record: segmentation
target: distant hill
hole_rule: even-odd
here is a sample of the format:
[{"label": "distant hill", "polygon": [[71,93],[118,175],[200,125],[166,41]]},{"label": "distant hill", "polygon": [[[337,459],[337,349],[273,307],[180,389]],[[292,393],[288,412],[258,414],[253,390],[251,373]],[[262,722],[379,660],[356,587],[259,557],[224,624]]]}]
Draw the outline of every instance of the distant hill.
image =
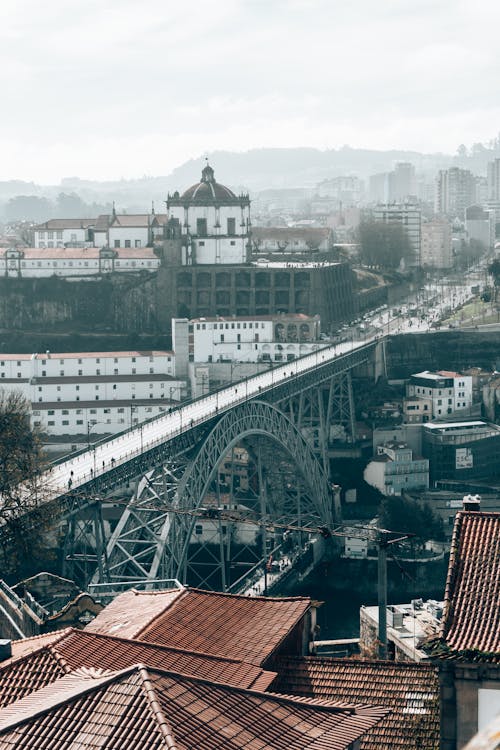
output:
[{"label": "distant hill", "polygon": [[[460,155],[442,154],[426,154],[414,151],[396,150],[382,151],[344,147],[339,149],[323,150],[312,148],[270,148],[254,149],[244,152],[216,151],[209,154],[209,160],[215,171],[216,179],[238,191],[242,189],[255,193],[263,190],[290,188],[311,188],[322,180],[340,175],[353,174],[365,179],[374,174],[391,170],[397,161],[408,161],[414,164],[418,173],[432,181],[438,169],[455,165],[470,169],[477,174],[486,174],[486,163],[500,155],[500,138],[488,147],[476,143],[469,151],[462,145]],[[11,197],[22,195],[39,196],[54,201],[59,193],[74,193],[87,203],[108,203],[114,200],[119,210],[144,211],[149,209],[153,200],[158,213],[163,210],[168,191],[182,191],[199,180],[205,159],[201,156],[189,160],[177,167],[169,175],[102,182],[69,177],[56,186],[43,186],[15,180],[0,182],[0,211]]]}]

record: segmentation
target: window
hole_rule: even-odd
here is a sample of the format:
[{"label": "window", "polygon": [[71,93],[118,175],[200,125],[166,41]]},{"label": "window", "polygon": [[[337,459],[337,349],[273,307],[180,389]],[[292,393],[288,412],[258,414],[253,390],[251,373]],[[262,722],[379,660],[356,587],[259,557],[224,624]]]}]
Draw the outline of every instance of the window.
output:
[{"label": "window", "polygon": [[78,371],[78,375],[80,376],[84,373],[83,372],[80,368]]},{"label": "window", "polygon": [[118,368],[114,368],[114,375],[118,375]]},{"label": "window", "polygon": [[48,414],[49,416],[53,416],[55,413],[55,411],[53,410],[48,410]]},{"label": "window", "polygon": [[96,369],[96,375],[100,375],[101,373],[100,369]]},{"label": "window", "polygon": [[136,368],[132,368],[132,374],[136,374]]},{"label": "window", "polygon": [[79,425],[83,425],[83,420],[76,420],[76,424]]},{"label": "window", "polygon": [[120,248],[120,240],[114,240],[114,247],[116,248]]},{"label": "window", "polygon": [[76,385],[76,391],[79,391],[80,390],[80,386],[78,385]]},{"label": "window", "polygon": [[49,419],[48,424],[48,426],[53,426],[55,425],[55,421],[50,421]]},{"label": "window", "polygon": [[135,246],[136,248],[140,248],[141,246],[141,240],[137,240],[136,238],[135,242]]},{"label": "window", "polygon": [[78,359],[78,364],[82,364],[82,359]]},{"label": "window", "polygon": [[67,410],[62,410],[62,414],[65,415],[69,415],[69,411]]},{"label": "window", "polygon": [[60,370],[60,376],[64,377],[64,370]]},{"label": "window", "polygon": [[42,370],[42,376],[46,376],[46,371],[44,370]]},{"label": "window", "polygon": [[198,535],[198,536],[203,534],[203,526],[200,524],[196,524],[195,527],[195,534]]},{"label": "window", "polygon": [[207,219],[205,218],[198,218],[196,222],[196,231],[197,235],[206,236],[207,234]]},{"label": "window", "polygon": [[130,248],[131,246],[131,241],[129,240],[125,240],[125,244],[124,242],[125,248]]},{"label": "window", "polygon": [[57,386],[57,391],[60,392],[61,390],[61,386]]},{"label": "window", "polygon": [[69,421],[67,420],[63,420],[62,423],[63,426],[67,426],[69,425]]},{"label": "window", "polygon": [[236,234],[236,222],[235,218],[228,218],[227,221],[227,234],[231,236]]},{"label": "window", "polygon": [[100,358],[96,358],[96,364],[100,364]]},{"label": "window", "polygon": [[154,374],[154,368],[149,368],[149,372],[150,374]]},{"label": "window", "polygon": [[230,245],[233,246],[237,245],[236,244],[236,243],[233,239],[231,242],[230,240]]}]

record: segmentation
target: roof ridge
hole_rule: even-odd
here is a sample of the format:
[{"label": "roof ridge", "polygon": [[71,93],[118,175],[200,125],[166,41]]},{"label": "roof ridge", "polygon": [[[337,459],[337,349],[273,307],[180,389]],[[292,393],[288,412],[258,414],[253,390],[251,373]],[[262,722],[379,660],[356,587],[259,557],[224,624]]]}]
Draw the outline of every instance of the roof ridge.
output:
[{"label": "roof ridge", "polygon": [[147,667],[142,664],[138,664],[137,667],[141,678],[144,691],[147,700],[156,720],[161,733],[169,750],[177,750],[177,747],[172,730],[157,698],[156,692],[152,683]]},{"label": "roof ridge", "polygon": [[[174,604],[181,600],[188,590],[186,586],[181,589],[177,589],[178,593],[179,592],[178,596],[174,597],[166,603],[166,606],[158,613],[152,614],[150,619],[139,631],[135,633],[135,639],[139,641],[139,636],[145,632],[152,624],[159,617],[164,615],[170,608]],[[135,589],[131,589],[137,594],[149,594],[166,593],[166,591],[175,591],[176,589],[173,589],[165,590],[165,592],[141,592]]]},{"label": "roof ridge", "polygon": [[285,597],[275,596],[249,596],[242,594],[235,594],[228,592],[224,592],[201,589],[194,587],[186,586],[185,590],[209,595],[218,596],[235,599],[235,598],[242,599],[249,601],[270,601],[272,602],[277,601],[281,602],[298,601],[308,601],[312,603],[310,596],[289,596]]}]

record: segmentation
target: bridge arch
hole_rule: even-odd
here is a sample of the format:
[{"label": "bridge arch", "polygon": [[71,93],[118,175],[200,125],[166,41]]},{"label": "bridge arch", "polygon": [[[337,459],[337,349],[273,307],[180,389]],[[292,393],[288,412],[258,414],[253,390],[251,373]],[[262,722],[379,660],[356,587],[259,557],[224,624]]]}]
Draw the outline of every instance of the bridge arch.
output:
[{"label": "bridge arch", "polygon": [[[325,473],[306,439],[289,418],[275,406],[259,400],[246,402],[222,415],[208,432],[204,434],[194,452],[180,470],[173,464],[152,472],[141,481],[137,494],[126,509],[108,545],[107,554],[110,577],[114,580],[153,580],[159,576],[186,579],[189,566],[189,549],[196,518],[189,515],[190,511],[199,509],[216,476],[221,462],[232,448],[243,441],[257,437],[278,445],[293,461],[309,490],[309,495],[318,523],[329,525],[334,521],[331,490]],[[178,511],[168,513],[168,507]],[[297,519],[289,518],[288,522],[293,523]]]}]

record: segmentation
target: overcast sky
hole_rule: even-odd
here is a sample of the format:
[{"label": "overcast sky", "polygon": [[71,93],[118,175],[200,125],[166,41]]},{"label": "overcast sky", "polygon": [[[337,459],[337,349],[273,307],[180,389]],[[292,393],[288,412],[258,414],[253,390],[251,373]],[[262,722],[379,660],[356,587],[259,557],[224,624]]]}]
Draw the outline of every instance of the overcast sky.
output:
[{"label": "overcast sky", "polygon": [[0,179],[16,178],[55,183],[67,175],[98,179],[167,174],[182,161],[215,149],[244,150],[255,147],[282,146],[397,148],[453,152],[460,142],[489,141],[500,129],[500,56],[498,50],[500,2],[494,0],[286,0],[44,0],[0,0]]}]

